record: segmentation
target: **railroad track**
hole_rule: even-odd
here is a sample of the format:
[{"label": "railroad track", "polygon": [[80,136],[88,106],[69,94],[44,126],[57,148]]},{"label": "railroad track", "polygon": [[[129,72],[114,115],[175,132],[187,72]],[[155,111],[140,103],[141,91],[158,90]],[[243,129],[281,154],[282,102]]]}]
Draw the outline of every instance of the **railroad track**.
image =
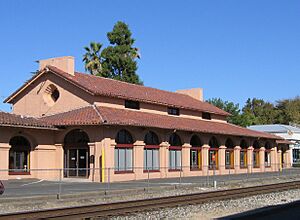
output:
[{"label": "railroad track", "polygon": [[204,203],[219,200],[234,199],[246,197],[254,195],[276,192],[300,188],[300,181],[292,181],[294,182],[289,182],[265,185],[250,187],[216,191],[183,195],[166,197],[148,199],[129,201],[118,202],[106,204],[84,206],[36,211],[24,212],[0,215],[0,220],[5,219],[49,219],[53,218],[58,219],[89,219],[99,217],[105,217],[128,214],[131,213],[163,208]]}]

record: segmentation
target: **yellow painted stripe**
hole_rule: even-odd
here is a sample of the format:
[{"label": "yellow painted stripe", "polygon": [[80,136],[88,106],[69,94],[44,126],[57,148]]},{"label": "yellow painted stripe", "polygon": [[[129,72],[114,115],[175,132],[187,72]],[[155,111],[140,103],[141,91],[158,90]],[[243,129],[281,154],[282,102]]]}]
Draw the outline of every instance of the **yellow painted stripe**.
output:
[{"label": "yellow painted stripe", "polygon": [[198,157],[198,167],[200,170],[201,166],[201,158],[202,152],[201,151],[197,151]]},{"label": "yellow painted stripe", "polygon": [[102,182],[105,182],[105,151],[103,146],[102,151],[102,158],[101,156],[102,160],[101,162],[102,166],[102,172],[101,170],[102,174]]}]

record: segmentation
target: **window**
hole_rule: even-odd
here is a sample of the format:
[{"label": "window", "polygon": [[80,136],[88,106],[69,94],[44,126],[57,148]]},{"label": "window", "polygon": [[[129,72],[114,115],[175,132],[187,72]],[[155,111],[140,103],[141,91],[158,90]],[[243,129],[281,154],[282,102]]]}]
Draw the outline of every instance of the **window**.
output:
[{"label": "window", "polygon": [[30,144],[26,138],[19,136],[15,136],[17,137],[12,138],[9,143],[11,146],[9,153],[9,167],[10,171],[9,172],[10,174],[19,173],[28,173],[30,168],[29,166],[30,156]]},{"label": "window", "polygon": [[153,148],[145,148],[144,151],[144,170],[147,171],[158,171],[160,167],[159,166],[159,149]]},{"label": "window", "polygon": [[225,165],[226,169],[233,169],[234,167],[234,160],[233,162],[234,155],[234,151],[232,150],[226,150],[225,153]]},{"label": "window", "polygon": [[179,109],[177,108],[168,107],[168,114],[173,115],[180,115]]},{"label": "window", "polygon": [[119,144],[133,144],[133,139],[131,135],[128,131],[123,129],[124,130],[119,131],[116,138],[116,143]]},{"label": "window", "polygon": [[202,119],[211,120],[211,114],[207,112],[202,112]]},{"label": "window", "polygon": [[170,149],[169,152],[169,169],[172,170],[181,170],[181,150]]},{"label": "window", "polygon": [[265,144],[265,150],[264,157],[265,167],[270,167],[271,165],[271,150],[270,150],[272,147],[270,143],[270,142],[267,141]]},{"label": "window", "polygon": [[190,142],[191,146],[192,146],[190,152],[190,169],[193,170],[200,170],[201,168],[201,149],[202,143],[200,139],[197,135],[193,135]]},{"label": "window", "polygon": [[190,156],[190,164],[191,170],[200,170],[201,168],[201,149],[191,149]]},{"label": "window", "polygon": [[159,144],[158,136],[153,132],[151,131],[149,132],[145,135],[144,141],[146,145],[153,145],[158,146]]},{"label": "window", "polygon": [[132,161],[133,149],[131,148],[122,148],[116,147],[115,150],[115,171],[117,172],[132,171],[133,169],[133,159]]},{"label": "window", "polygon": [[233,142],[229,137],[226,141],[225,146],[226,146],[225,155],[225,168],[228,169],[233,169],[234,167],[234,148],[233,150],[234,146]]},{"label": "window", "polygon": [[136,109],[138,109],[139,111],[140,107],[140,103],[137,101],[125,100],[125,108]]},{"label": "window", "polygon": [[255,168],[259,168],[260,167],[259,164],[259,150],[254,149],[253,154],[253,167]]},{"label": "window", "polygon": [[169,141],[170,145],[169,150],[169,169],[172,170],[181,170],[181,162],[182,158],[181,157],[182,143],[180,137],[175,133],[174,133],[170,136]]},{"label": "window", "polygon": [[144,171],[158,171],[160,167],[159,166],[159,142],[158,137],[155,133],[150,131],[145,136],[144,141],[146,145],[145,144],[144,153]]},{"label": "window", "polygon": [[260,145],[258,141],[254,141],[253,146],[254,147],[253,154],[253,167],[255,168],[259,168],[260,166],[259,155],[259,151]]},{"label": "window", "polygon": [[51,97],[54,103],[55,102],[59,99],[60,94],[57,88],[53,91],[52,92]]},{"label": "window", "polygon": [[209,150],[209,169],[218,169],[218,151],[216,150]]},{"label": "window", "polygon": [[115,153],[115,172],[132,172],[133,170],[133,139],[131,135],[128,131],[123,129],[124,130],[119,131],[117,135],[116,140],[117,146],[116,144],[114,155]]},{"label": "window", "polygon": [[246,168],[247,166],[247,150],[243,149],[241,149],[240,154],[240,168]]},{"label": "window", "polygon": [[169,141],[170,146],[180,146],[181,148],[182,144],[180,137],[175,133],[174,133],[170,136]]},{"label": "window", "polygon": [[48,86],[45,90],[43,96],[43,98],[46,104],[51,107],[57,102],[60,96],[60,93],[58,89],[55,85],[52,84]]},{"label": "window", "polygon": [[271,154],[270,150],[265,150],[265,167],[270,167],[271,165]]},{"label": "window", "polygon": [[242,141],[241,139],[240,146],[241,147],[240,154],[240,168],[247,168],[247,150],[248,146],[246,141],[243,139]]},{"label": "window", "polygon": [[214,137],[212,137],[209,142],[210,149],[209,150],[209,169],[218,169],[218,154],[219,144],[216,138]]}]

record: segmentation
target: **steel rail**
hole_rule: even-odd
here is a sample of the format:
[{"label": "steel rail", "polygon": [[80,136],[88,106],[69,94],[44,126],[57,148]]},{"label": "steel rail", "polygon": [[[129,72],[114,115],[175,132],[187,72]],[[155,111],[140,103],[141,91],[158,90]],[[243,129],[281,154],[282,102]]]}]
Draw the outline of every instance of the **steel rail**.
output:
[{"label": "steel rail", "polygon": [[203,203],[220,200],[233,199],[241,198],[256,195],[282,191],[300,188],[300,181],[291,181],[293,182],[288,182],[240,188],[207,192],[201,193],[197,193],[174,196],[155,198],[138,200],[117,202],[105,204],[92,205],[45,210],[24,212],[4,214],[0,215],[0,220],[5,219],[49,219],[53,218],[58,219],[79,219],[122,215],[135,212],[139,212],[163,208]]}]

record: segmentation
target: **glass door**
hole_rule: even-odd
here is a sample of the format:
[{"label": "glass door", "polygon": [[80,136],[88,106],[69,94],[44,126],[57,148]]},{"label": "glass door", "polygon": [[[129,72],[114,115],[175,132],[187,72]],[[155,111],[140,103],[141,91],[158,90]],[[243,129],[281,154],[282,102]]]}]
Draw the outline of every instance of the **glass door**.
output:
[{"label": "glass door", "polygon": [[87,169],[88,167],[88,150],[86,149],[68,149],[66,155],[65,154],[67,163],[65,166],[67,168],[66,177],[88,177],[88,173],[89,173]]},{"label": "glass door", "polygon": [[77,152],[77,165],[78,163],[77,170],[77,176],[79,177],[83,177],[87,176],[87,165],[88,153],[86,149],[78,149]]},{"label": "glass door", "polygon": [[75,177],[77,176],[77,149],[72,149],[68,150],[68,176]]}]

